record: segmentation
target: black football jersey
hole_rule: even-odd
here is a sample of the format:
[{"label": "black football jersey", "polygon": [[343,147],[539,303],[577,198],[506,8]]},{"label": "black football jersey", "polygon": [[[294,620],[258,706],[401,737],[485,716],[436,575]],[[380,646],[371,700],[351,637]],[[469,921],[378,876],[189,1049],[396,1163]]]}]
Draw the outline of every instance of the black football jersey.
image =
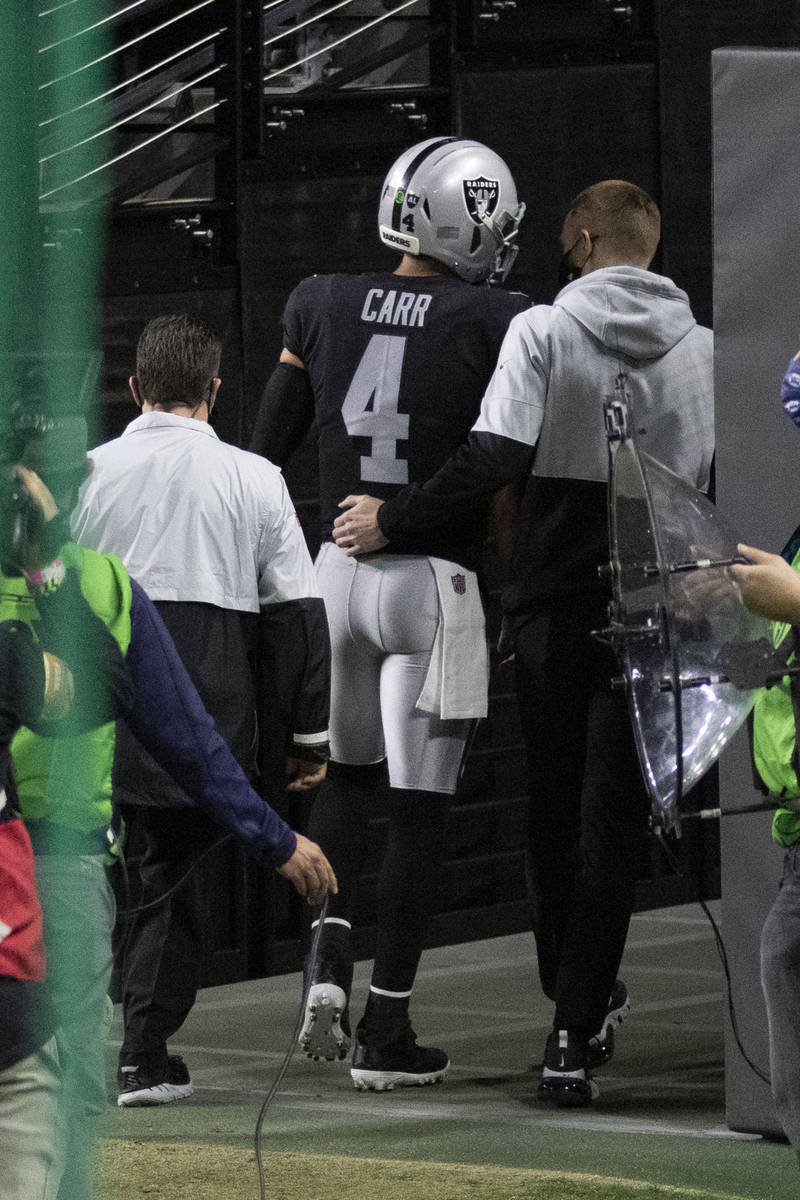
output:
[{"label": "black football jersey", "polygon": [[[462,443],[475,421],[510,319],[531,304],[525,295],[468,284],[447,275],[410,277],[381,272],[373,274],[312,276],[301,282],[289,297],[284,314],[284,346],[301,359],[308,370],[314,396],[319,449],[321,535],[329,539],[340,501],[348,494],[366,493],[386,500],[407,484],[427,480]],[[463,547],[474,543],[481,515],[476,508],[444,533],[410,537],[391,545],[393,551],[432,554],[464,561]]]}]

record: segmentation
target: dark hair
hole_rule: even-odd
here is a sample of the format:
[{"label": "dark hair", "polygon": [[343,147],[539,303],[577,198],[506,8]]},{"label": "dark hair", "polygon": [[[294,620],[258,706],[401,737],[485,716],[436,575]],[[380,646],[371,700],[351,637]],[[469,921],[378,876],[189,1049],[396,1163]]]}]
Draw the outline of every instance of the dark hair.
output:
[{"label": "dark hair", "polygon": [[211,380],[218,376],[221,353],[221,341],[216,332],[201,320],[182,314],[160,316],[149,321],[142,333],[137,346],[136,373],[139,396],[148,403],[168,409],[183,405],[194,406],[206,399]]}]

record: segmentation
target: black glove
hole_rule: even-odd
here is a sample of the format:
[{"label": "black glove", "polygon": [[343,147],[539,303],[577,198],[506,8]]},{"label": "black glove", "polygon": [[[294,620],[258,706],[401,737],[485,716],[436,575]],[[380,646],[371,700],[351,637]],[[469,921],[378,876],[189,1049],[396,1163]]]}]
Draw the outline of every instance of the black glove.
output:
[{"label": "black glove", "polygon": [[25,622],[13,620],[0,622],[0,708],[15,715],[21,724],[32,724],[38,722],[44,705],[45,685],[45,672],[41,649],[35,644],[30,627]]}]

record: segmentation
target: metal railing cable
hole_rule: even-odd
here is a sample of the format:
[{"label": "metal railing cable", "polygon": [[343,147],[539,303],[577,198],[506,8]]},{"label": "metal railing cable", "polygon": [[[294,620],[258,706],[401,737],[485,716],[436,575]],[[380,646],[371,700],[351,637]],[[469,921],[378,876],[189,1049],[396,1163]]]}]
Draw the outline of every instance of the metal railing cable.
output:
[{"label": "metal railing cable", "polygon": [[[229,64],[222,63],[197,77],[180,84],[176,84],[167,91],[148,104],[78,141],[62,147],[50,154],[42,155],[39,159],[40,165],[77,149],[101,137],[121,129],[162,105],[167,100],[172,100],[179,95],[219,74]],[[192,117],[200,115],[193,112]]]},{"label": "metal railing cable", "polygon": [[133,146],[90,169],[75,178],[39,194],[39,200],[47,199],[71,186],[78,184],[121,162],[139,152],[146,147],[175,134],[183,127],[227,103],[227,99],[223,97],[186,117],[175,122]]},{"label": "metal railing cable", "polygon": [[[149,4],[151,0],[132,0],[125,9],[117,10],[113,13],[105,16],[89,25],[68,34],[47,45],[40,46],[37,50],[39,54],[64,46],[67,42],[94,32],[126,15],[145,4]],[[47,14],[39,13],[40,17]]]},{"label": "metal railing cable", "polygon": [[[308,54],[302,56],[295,61],[284,65],[272,72],[265,74],[263,80],[264,84],[302,66],[324,54],[328,54],[334,49],[347,43],[382,24],[401,12],[418,4],[420,0],[404,0],[397,7],[366,23],[357,29],[343,35],[317,48]],[[284,36],[289,36],[295,32],[294,28],[286,29]]]},{"label": "metal railing cable", "polygon": [[228,30],[224,25],[220,27],[131,76],[98,94],[85,100],[81,104],[53,115],[39,122],[39,127],[43,128],[55,121],[68,117],[94,104],[101,103],[118,93],[127,89],[193,53],[201,47],[207,47]]},{"label": "metal railing cable", "polygon": [[93,67],[97,66],[138,46],[172,26],[179,21],[184,20],[217,3],[217,0],[200,0],[200,2],[171,17],[157,25],[117,45],[86,63],[82,63],[64,74],[44,82],[39,85],[40,92],[47,88],[55,86]]},{"label": "metal railing cable", "polygon": [[[198,161],[225,146],[226,131],[214,131],[213,113],[233,100],[233,71],[228,43],[221,40],[229,32],[219,0],[185,0],[166,14],[150,0],[125,0],[112,14],[70,0],[39,13],[40,44],[36,56],[41,65],[38,93],[43,105],[37,125],[39,132],[39,201],[96,199],[96,184],[82,194],[81,185],[104,176],[101,193],[125,189],[125,173],[117,181],[114,168],[177,134],[196,134]],[[130,72],[112,84],[104,77],[112,63]],[[145,176],[152,171],[152,155],[146,156]],[[77,96],[74,87],[84,79],[90,81]],[[177,157],[186,159],[185,146],[180,144]],[[183,31],[186,44],[174,48]],[[220,45],[224,45],[224,59],[219,61]],[[133,30],[121,26],[136,20]]]}]

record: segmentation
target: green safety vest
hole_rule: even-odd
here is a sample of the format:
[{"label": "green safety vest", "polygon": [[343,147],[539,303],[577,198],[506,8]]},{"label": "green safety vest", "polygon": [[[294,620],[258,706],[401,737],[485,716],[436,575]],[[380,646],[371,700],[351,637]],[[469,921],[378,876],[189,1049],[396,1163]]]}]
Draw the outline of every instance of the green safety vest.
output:
[{"label": "green safety vest", "polygon": [[[771,687],[760,689],[756,696],[753,712],[753,753],[757,771],[769,793],[777,802],[800,800],[800,786],[795,768],[797,737],[796,724],[788,678]],[[773,820],[772,836],[782,846],[791,846],[800,840],[800,813],[792,803],[778,808]],[[773,641],[776,649],[790,633],[791,625],[775,623],[773,627]],[[800,573],[800,549],[790,565]]]},{"label": "green safety vest", "polygon": [[[22,726],[10,745],[22,816],[27,819],[43,819],[82,834],[107,827],[111,819],[111,790],[115,732],[114,721],[79,736],[47,739]],[[129,647],[131,634],[131,582],[123,563],[113,555],[100,553],[69,542],[60,550],[59,556],[66,567],[77,570],[83,595],[95,613],[105,624],[125,655]],[[36,635],[38,612],[22,578],[0,577],[0,620],[16,619],[26,622]]]}]

